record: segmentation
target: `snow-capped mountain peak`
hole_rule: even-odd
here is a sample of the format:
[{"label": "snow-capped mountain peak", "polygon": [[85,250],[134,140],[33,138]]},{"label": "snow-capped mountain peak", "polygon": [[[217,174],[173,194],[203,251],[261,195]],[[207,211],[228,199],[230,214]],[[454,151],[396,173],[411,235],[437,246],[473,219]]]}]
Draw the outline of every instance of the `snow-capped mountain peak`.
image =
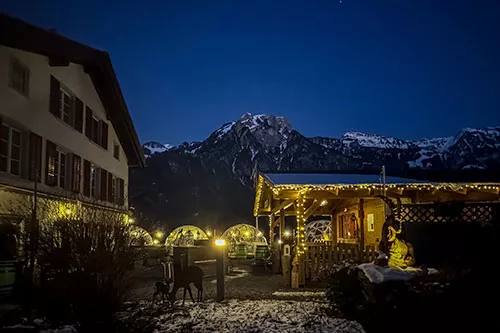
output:
[{"label": "snow-capped mountain peak", "polygon": [[158,153],[162,153],[175,147],[174,145],[168,144],[162,144],[154,141],[150,141],[143,144],[144,152],[147,157],[154,154]]}]

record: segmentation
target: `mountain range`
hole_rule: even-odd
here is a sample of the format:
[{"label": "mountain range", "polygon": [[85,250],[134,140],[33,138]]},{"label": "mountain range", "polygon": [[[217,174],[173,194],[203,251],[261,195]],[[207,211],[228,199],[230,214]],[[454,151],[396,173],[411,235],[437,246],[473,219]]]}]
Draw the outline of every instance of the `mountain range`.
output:
[{"label": "mountain range", "polygon": [[224,226],[240,222],[252,222],[253,176],[257,172],[331,172],[354,173],[379,173],[383,164],[390,175],[442,181],[494,180],[500,169],[500,127],[462,129],[454,137],[428,138],[415,141],[358,132],[348,132],[339,138],[317,137],[306,137],[297,132],[284,117],[268,115],[254,115],[247,113],[238,120],[223,125],[202,142],[186,142],[176,146],[147,141],[143,146],[147,161],[146,168],[132,170],[130,180],[130,203],[148,219],[157,220],[172,226],[190,223],[201,225]]}]

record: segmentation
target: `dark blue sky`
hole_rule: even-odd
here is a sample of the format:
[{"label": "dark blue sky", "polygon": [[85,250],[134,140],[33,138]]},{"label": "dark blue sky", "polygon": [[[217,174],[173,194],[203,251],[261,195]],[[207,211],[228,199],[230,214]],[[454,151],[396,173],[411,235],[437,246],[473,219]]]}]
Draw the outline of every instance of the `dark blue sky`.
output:
[{"label": "dark blue sky", "polygon": [[222,124],[238,118],[245,112],[282,115],[288,118],[294,127],[306,136],[339,136],[345,131],[356,130],[411,139],[429,136],[453,135],[462,127],[500,126],[500,1],[473,0],[467,1],[454,0],[382,1],[372,0],[284,1],[219,1],[215,0],[137,1],[82,1],[76,6],[69,1],[3,0],[0,10],[46,28],[55,28],[61,34],[109,52],[141,140],[154,140],[170,144],[203,139]]}]

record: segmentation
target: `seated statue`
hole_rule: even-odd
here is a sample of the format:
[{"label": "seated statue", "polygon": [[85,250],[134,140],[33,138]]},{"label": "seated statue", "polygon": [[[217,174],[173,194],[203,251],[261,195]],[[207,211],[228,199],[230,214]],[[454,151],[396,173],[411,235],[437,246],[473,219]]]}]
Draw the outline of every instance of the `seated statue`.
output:
[{"label": "seated statue", "polygon": [[405,268],[415,266],[414,251],[413,247],[410,243],[398,238],[398,235],[401,234],[401,227],[397,231],[392,225],[388,227],[388,232],[389,254],[388,265],[392,267]]}]

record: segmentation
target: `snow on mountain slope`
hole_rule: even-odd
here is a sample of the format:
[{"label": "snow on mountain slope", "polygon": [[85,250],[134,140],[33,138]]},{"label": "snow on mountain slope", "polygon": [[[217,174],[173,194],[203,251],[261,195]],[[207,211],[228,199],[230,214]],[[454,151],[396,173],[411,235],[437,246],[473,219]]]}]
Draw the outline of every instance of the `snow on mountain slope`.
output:
[{"label": "snow on mountain slope", "polygon": [[408,141],[396,138],[390,137],[381,136],[373,134],[369,134],[358,132],[346,132],[340,139],[343,145],[351,146],[351,144],[356,143],[360,146],[364,147],[373,148],[387,149],[391,148],[400,149],[407,149],[413,146],[413,143]]},{"label": "snow on mountain slope", "polygon": [[442,137],[438,138],[425,138],[420,140],[414,141],[412,142],[420,148],[427,151],[433,151],[437,152],[441,150],[449,141],[453,139],[453,137]]}]

